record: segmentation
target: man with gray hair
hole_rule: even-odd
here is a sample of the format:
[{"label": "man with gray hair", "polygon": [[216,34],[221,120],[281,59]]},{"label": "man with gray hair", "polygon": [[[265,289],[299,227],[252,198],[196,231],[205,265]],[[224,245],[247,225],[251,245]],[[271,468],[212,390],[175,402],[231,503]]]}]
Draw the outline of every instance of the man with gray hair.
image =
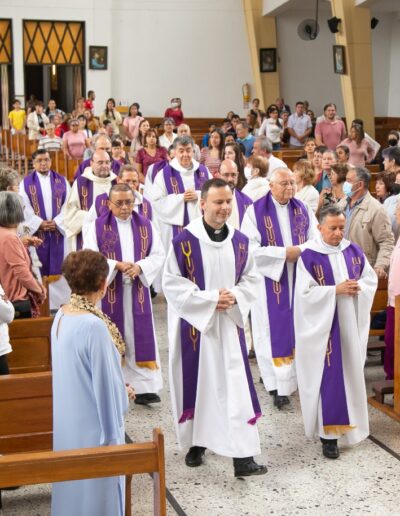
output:
[{"label": "man with gray hair", "polygon": [[320,437],[323,455],[330,459],[339,458],[338,439],[342,438],[348,444],[355,444],[366,438],[369,434],[367,399],[363,369],[365,363],[370,319],[369,315],[377,286],[377,278],[362,249],[357,245],[344,238],[346,220],[343,212],[335,204],[322,209],[319,215],[319,235],[313,240],[308,241],[299,259],[296,272],[296,285],[294,299],[294,321],[296,340],[296,366],[301,406],[306,434],[308,438]]},{"label": "man with gray hair", "polygon": [[285,162],[276,157],[272,153],[272,144],[266,136],[260,136],[255,139],[253,146],[253,155],[260,156],[264,157],[268,159],[268,172],[267,179],[271,179],[270,178],[274,170],[280,168],[288,168]]},{"label": "man with gray hair", "polygon": [[363,250],[369,262],[377,274],[379,278],[386,278],[390,263],[390,259],[394,245],[394,238],[389,217],[384,206],[371,196],[369,192],[370,174],[368,170],[362,167],[351,167],[347,173],[345,182],[343,185],[343,190],[347,198],[347,202],[345,210],[346,219],[345,234],[345,238],[359,245]]},{"label": "man with gray hair", "polygon": [[294,361],[295,339],[294,335],[292,302],[295,277],[296,262],[306,241],[316,235],[317,222],[311,209],[294,197],[295,191],[295,180],[292,172],[286,168],[279,168],[272,173],[270,181],[270,192],[250,206],[247,210],[240,230],[250,238],[250,249],[253,253],[257,268],[264,281],[260,282],[257,302],[253,304],[251,312],[254,347],[264,386],[274,397],[274,405],[279,409],[289,403],[288,396],[296,390],[297,385]]},{"label": "man with gray hair", "polygon": [[86,149],[84,156],[84,159],[75,172],[74,179],[83,174],[83,173],[87,167],[90,167],[92,157],[95,151],[100,150],[105,151],[110,154],[111,164],[111,169],[117,176],[121,165],[117,160],[112,159],[111,152],[112,144],[110,138],[104,134],[96,134],[92,139],[92,149]]},{"label": "man with gray hair", "polygon": [[174,139],[175,157],[158,172],[154,179],[153,186],[150,193],[152,205],[159,222],[160,232],[166,252],[168,249],[173,237],[179,234],[188,223],[201,215],[199,204],[201,186],[212,176],[205,166],[200,164],[193,158],[194,145],[193,138],[185,136]]}]

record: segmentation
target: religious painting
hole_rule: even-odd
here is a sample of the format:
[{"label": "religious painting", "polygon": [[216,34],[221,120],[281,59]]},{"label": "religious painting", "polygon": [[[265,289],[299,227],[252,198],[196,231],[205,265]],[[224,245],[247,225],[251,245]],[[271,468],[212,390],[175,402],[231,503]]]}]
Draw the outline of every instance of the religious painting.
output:
[{"label": "religious painting", "polygon": [[345,68],[345,47],[341,45],[335,45],[333,46],[334,68],[334,73],[339,74],[344,74],[346,73]]},{"label": "religious painting", "polygon": [[265,73],[276,72],[277,70],[276,48],[261,48],[260,51],[260,72]]},{"label": "religious painting", "polygon": [[96,70],[107,70],[107,64],[108,66],[107,57],[107,50],[108,50],[106,46],[89,46],[89,69]]}]

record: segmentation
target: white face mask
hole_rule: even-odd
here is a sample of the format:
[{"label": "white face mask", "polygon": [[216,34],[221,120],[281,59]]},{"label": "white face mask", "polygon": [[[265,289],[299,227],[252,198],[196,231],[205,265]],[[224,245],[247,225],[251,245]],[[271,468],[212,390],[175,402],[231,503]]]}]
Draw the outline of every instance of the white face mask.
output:
[{"label": "white face mask", "polygon": [[244,169],[244,174],[247,180],[250,180],[252,177],[252,173],[253,171],[251,167],[249,166],[245,166]]},{"label": "white face mask", "polygon": [[175,102],[173,102],[172,104],[171,102],[171,107],[174,108],[180,107],[179,106],[179,104]]}]

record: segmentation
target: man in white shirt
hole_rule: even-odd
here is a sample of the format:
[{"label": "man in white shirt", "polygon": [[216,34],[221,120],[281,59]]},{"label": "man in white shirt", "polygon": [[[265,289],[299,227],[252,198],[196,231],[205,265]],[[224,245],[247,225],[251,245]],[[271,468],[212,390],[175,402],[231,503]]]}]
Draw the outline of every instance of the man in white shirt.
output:
[{"label": "man in white shirt", "polygon": [[271,143],[266,136],[260,136],[256,138],[253,147],[253,155],[258,156],[264,157],[268,159],[268,172],[267,179],[269,179],[275,169],[284,168],[288,168],[287,164],[283,161],[276,157],[272,153],[272,147]]}]

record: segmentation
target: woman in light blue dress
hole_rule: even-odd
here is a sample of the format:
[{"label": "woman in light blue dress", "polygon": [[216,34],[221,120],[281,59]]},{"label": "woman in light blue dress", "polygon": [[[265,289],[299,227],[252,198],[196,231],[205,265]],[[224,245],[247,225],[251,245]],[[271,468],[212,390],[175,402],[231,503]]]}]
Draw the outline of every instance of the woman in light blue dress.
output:
[{"label": "woman in light blue dress", "polygon": [[[63,263],[63,273],[72,291],[71,302],[60,308],[55,318],[52,329],[53,405],[53,450],[63,450],[120,444],[125,444],[124,415],[128,408],[128,397],[121,369],[121,355],[124,343],[117,329],[95,305],[105,294],[108,266],[106,260],[101,254],[93,251],[83,250],[69,255]],[[110,477],[67,482],[54,483],[52,495],[52,516],[116,516],[125,514],[125,477]]]}]

